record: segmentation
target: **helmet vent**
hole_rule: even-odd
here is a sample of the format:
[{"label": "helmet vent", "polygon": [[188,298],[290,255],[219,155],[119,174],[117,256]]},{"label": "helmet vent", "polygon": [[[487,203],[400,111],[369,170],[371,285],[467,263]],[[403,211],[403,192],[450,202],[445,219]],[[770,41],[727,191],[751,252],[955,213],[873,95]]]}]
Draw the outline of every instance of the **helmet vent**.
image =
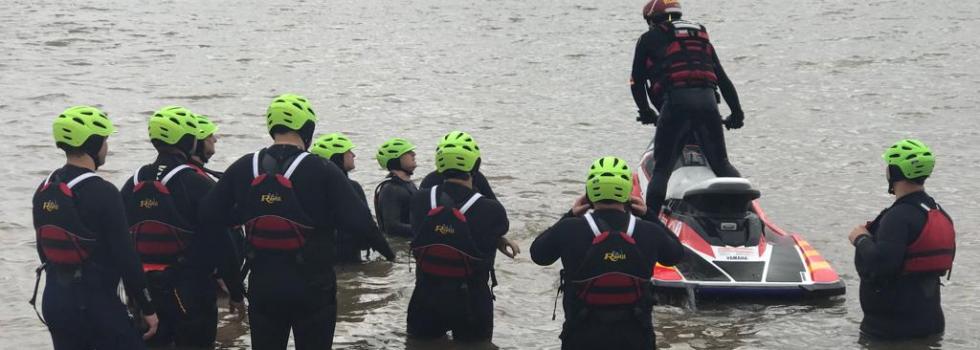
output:
[{"label": "helmet vent", "polygon": [[79,113],[85,115],[90,116],[94,114],[90,111],[83,111]]},{"label": "helmet vent", "polygon": [[300,103],[295,102],[291,103],[291,104],[298,109],[302,110],[303,109],[302,105],[298,104]]},{"label": "helmet vent", "polygon": [[79,124],[84,125],[85,125],[85,123],[82,119],[75,117],[76,118],[72,118],[72,120]]},{"label": "helmet vent", "polygon": [[100,128],[101,128],[105,129],[106,127],[103,123],[96,121],[94,121],[93,124],[94,125]]}]

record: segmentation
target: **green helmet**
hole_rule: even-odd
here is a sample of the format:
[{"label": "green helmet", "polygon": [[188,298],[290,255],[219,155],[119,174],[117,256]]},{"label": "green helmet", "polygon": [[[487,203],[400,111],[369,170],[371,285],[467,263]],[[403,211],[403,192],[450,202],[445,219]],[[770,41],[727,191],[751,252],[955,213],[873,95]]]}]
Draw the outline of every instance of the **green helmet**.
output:
[{"label": "green helmet", "polygon": [[198,128],[197,140],[204,140],[213,135],[218,129],[217,125],[210,121],[209,117],[205,115],[196,114],[195,117]]},{"label": "green helmet", "polygon": [[115,132],[116,129],[105,113],[95,107],[87,106],[75,106],[67,109],[58,116],[55,120],[52,127],[53,135],[56,143],[63,143],[72,147],[80,147],[93,135],[106,137]]},{"label": "green helmet", "polygon": [[882,157],[888,165],[898,167],[902,174],[907,179],[915,179],[930,176],[935,166],[935,158],[929,147],[920,141],[912,139],[905,139],[896,143],[886,150]]},{"label": "green helmet", "polygon": [[274,99],[267,110],[267,127],[271,131],[274,126],[281,125],[293,130],[300,130],[308,121],[316,122],[317,118],[307,99],[302,96],[293,94],[282,94]]},{"label": "green helmet", "polygon": [[149,136],[151,140],[158,140],[170,145],[176,145],[185,135],[191,135],[197,140],[199,133],[196,116],[189,110],[183,107],[177,106],[168,106],[162,108],[154,113],[149,120]]},{"label": "green helmet", "polygon": [[625,203],[629,201],[633,188],[632,173],[629,167],[625,161],[619,158],[611,156],[607,156],[599,159],[592,163],[586,183],[586,192],[590,201],[595,202],[603,200],[610,200]]},{"label": "green helmet", "polygon": [[396,159],[409,152],[414,150],[415,146],[408,140],[400,138],[391,138],[380,146],[377,153],[376,158],[382,169],[388,169],[387,165],[390,160]]},{"label": "green helmet", "polygon": [[316,139],[310,149],[310,152],[318,155],[324,158],[329,159],[337,154],[342,154],[354,148],[355,146],[347,136],[341,133],[333,133],[331,134],[323,135]]},{"label": "green helmet", "polygon": [[464,132],[457,131],[453,131],[444,136],[437,146],[436,153],[436,168],[437,172],[442,173],[447,170],[456,170],[464,172],[468,172],[472,171],[481,155],[480,150],[478,146],[470,135]]}]

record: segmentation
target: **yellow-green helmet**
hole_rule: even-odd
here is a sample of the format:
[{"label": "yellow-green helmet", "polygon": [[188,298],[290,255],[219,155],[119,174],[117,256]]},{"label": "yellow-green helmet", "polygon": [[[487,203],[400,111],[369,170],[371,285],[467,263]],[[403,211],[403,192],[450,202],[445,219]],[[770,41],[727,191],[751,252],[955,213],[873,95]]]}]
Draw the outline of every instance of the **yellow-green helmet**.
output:
[{"label": "yellow-green helmet", "polygon": [[276,97],[267,109],[267,127],[271,133],[273,127],[280,125],[292,130],[299,130],[308,122],[316,122],[317,118],[307,99],[302,96],[288,93]]},{"label": "yellow-green helmet", "polygon": [[392,138],[383,143],[379,148],[377,153],[376,158],[381,168],[387,170],[387,166],[390,160],[399,158],[403,155],[415,149],[415,146],[408,140],[401,138]]},{"label": "yellow-green helmet", "polygon": [[465,132],[453,131],[444,136],[437,146],[436,153],[436,168],[437,172],[442,173],[447,170],[455,170],[464,172],[468,172],[472,171],[481,156],[479,147],[471,136]]},{"label": "yellow-green helmet", "polygon": [[217,125],[212,122],[209,117],[205,115],[195,114],[196,123],[198,127],[197,140],[204,140],[213,135],[218,129]]},{"label": "yellow-green helmet", "polygon": [[324,158],[329,159],[338,154],[342,154],[356,147],[347,136],[341,133],[330,133],[332,134],[322,135],[315,140],[310,148],[310,152],[318,155]]},{"label": "yellow-green helmet", "polygon": [[610,200],[623,203],[629,202],[633,187],[632,173],[629,167],[625,161],[619,158],[611,156],[607,156],[599,159],[593,162],[589,171],[586,183],[586,192],[589,199],[592,203],[603,200]]},{"label": "yellow-green helmet", "polygon": [[190,135],[197,139],[199,134],[196,115],[189,110],[180,106],[168,106],[162,108],[154,113],[149,120],[148,126],[149,136],[151,140],[158,140],[166,144],[175,145],[186,135]]},{"label": "yellow-green helmet", "polygon": [[935,158],[929,147],[920,141],[912,139],[904,139],[894,144],[883,153],[882,157],[889,166],[896,166],[901,172],[904,177],[911,180],[926,177],[931,175],[935,166]]},{"label": "yellow-green helmet", "polygon": [[52,126],[53,136],[57,144],[63,144],[73,147],[80,147],[93,135],[107,137],[116,131],[116,129],[105,113],[95,107],[87,106],[75,106],[67,109],[56,118]]}]

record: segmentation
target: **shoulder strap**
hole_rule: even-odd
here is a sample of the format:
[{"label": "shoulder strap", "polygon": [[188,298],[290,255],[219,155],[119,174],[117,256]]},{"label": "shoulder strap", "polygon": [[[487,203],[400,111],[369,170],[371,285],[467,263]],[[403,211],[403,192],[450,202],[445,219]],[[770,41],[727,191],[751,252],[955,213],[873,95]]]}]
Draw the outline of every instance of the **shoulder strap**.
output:
[{"label": "shoulder strap", "polygon": [[99,176],[92,172],[88,172],[80,175],[75,178],[66,184],[70,188],[72,188],[83,181],[90,178],[97,177]]},{"label": "shoulder strap", "polygon": [[253,153],[252,162],[253,178],[255,178],[259,177],[259,160],[264,149],[260,149]]},{"label": "shoulder strap", "polygon": [[191,169],[191,167],[185,164],[183,164],[174,168],[167,173],[161,180],[161,182],[165,185],[177,174],[181,171],[184,170]]},{"label": "shoulder strap", "polygon": [[[931,211],[933,209],[930,207],[925,203],[919,203],[919,206],[927,213]],[[938,208],[938,205],[937,206]]]},{"label": "shoulder strap", "polygon": [[460,211],[463,215],[464,214],[483,196],[478,192],[472,195],[462,207],[460,207]]},{"label": "shoulder strap", "polygon": [[289,179],[298,166],[302,161],[304,159],[309,155],[309,153],[304,151],[295,158],[286,171],[283,175],[285,178]]},{"label": "shoulder strap", "polygon": [[627,236],[632,237],[633,235],[636,223],[636,217],[631,214],[629,214],[629,220],[626,232]]},{"label": "shoulder strap", "polygon": [[430,189],[430,203],[431,209],[434,209],[438,207],[437,196],[437,191],[438,185],[434,186]]},{"label": "shoulder strap", "polygon": [[54,175],[57,170],[50,172],[49,174],[45,179],[43,183],[43,185],[47,185],[50,184],[51,177]]},{"label": "shoulder strap", "polygon": [[587,212],[587,213],[583,215],[589,225],[594,235],[597,236],[601,235],[602,233],[599,229],[597,224],[591,212]]},{"label": "shoulder strap", "polygon": [[136,169],[132,177],[134,186],[138,185],[139,183],[140,169],[141,171],[142,166],[141,166],[137,168]]},{"label": "shoulder strap", "polygon": [[[596,218],[594,218],[591,211],[583,215],[589,225],[595,236],[598,236],[602,234],[602,231],[598,225],[603,222],[597,222]],[[626,235],[632,237],[635,229],[636,223],[636,217],[630,214],[627,228],[625,231]],[[607,225],[603,223],[603,227]]]}]

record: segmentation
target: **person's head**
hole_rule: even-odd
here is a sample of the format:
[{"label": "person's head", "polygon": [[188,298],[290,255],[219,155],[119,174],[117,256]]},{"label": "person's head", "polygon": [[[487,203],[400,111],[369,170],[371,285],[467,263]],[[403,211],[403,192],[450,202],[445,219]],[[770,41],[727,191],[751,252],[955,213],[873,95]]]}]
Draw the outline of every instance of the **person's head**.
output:
[{"label": "person's head", "polygon": [[897,142],[887,149],[882,156],[887,165],[886,176],[889,185],[888,189],[890,193],[894,194],[896,189],[900,187],[905,188],[917,188],[923,186],[926,180],[933,172],[935,165],[935,157],[929,147],[920,141],[912,139],[905,139]]},{"label": "person's head", "polygon": [[[460,141],[464,143],[468,147],[475,150],[480,154],[480,149],[474,138],[469,134],[465,132],[461,131],[453,131],[444,135],[437,146],[437,151],[441,146],[442,144],[451,141],[455,142]],[[477,172],[482,162],[482,153],[477,159],[471,172]]]},{"label": "person's head", "polygon": [[178,106],[166,106],[155,112],[150,118],[148,124],[148,131],[151,142],[159,153],[181,154],[188,159],[193,155],[196,149],[199,132],[195,115],[186,108]]},{"label": "person's head", "polygon": [[440,141],[437,147],[435,156],[437,172],[441,174],[445,179],[449,180],[453,179],[467,181],[471,180],[471,176],[480,160],[481,155],[480,150],[470,135],[463,132],[455,131],[444,136]]},{"label": "person's head", "polygon": [[355,168],[354,160],[355,156],[353,150],[355,146],[347,136],[341,133],[333,133],[318,137],[310,148],[310,152],[327,159],[334,163],[345,172],[349,172]]},{"label": "person's head", "polygon": [[586,182],[586,194],[590,202],[597,206],[614,204],[620,206],[629,202],[633,189],[633,175],[625,160],[611,156],[596,159],[591,165]]},{"label": "person's head", "polygon": [[202,165],[208,162],[215,152],[215,145],[218,140],[216,133],[218,128],[206,115],[195,115],[195,117],[199,131],[197,137],[197,144],[195,153],[191,157]]},{"label": "person's head", "polygon": [[87,106],[75,106],[67,109],[55,118],[52,127],[52,134],[57,147],[65,151],[67,157],[90,157],[96,168],[104,164],[108,148],[107,143],[108,136],[116,131],[116,129],[105,113],[95,107]]},{"label": "person's head", "polygon": [[417,166],[415,158],[414,145],[406,139],[398,138],[392,138],[383,143],[379,148],[377,153],[376,158],[381,168],[390,171],[402,171],[409,175],[413,173]]},{"label": "person's head", "polygon": [[267,120],[267,127],[271,136],[275,139],[282,135],[294,133],[304,142],[304,148],[308,148],[311,144],[314,131],[317,120],[317,116],[306,98],[302,96],[293,94],[282,94],[274,99],[268,108],[266,116]]},{"label": "person's head", "polygon": [[682,16],[680,0],[650,0],[643,8],[643,16],[649,25],[655,25],[667,21],[671,21],[679,19]]}]

